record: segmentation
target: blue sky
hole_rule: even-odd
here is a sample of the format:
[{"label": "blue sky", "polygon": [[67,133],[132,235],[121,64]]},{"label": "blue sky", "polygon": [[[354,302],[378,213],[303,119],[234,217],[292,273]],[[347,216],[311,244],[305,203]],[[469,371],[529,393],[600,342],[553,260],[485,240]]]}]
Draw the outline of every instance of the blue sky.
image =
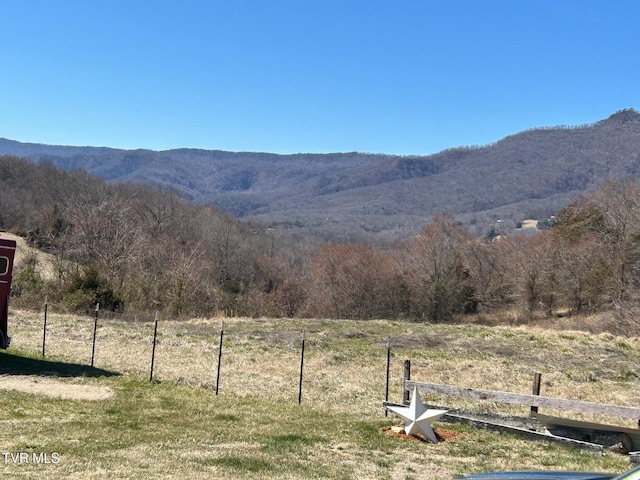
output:
[{"label": "blue sky", "polygon": [[637,28],[640,18],[640,3],[636,0],[393,0],[301,0],[157,1],[115,0],[0,0],[0,136],[24,142],[162,150],[179,147],[284,153],[364,152],[398,154],[429,154],[451,147],[489,144],[511,134],[538,126],[577,125],[595,122],[623,108],[640,108],[640,39]]}]

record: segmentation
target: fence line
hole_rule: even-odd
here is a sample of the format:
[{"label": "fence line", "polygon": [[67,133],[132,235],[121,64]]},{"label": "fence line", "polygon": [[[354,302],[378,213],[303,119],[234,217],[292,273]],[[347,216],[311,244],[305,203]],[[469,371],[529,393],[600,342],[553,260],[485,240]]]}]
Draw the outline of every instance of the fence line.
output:
[{"label": "fence line", "polygon": [[219,346],[218,351],[218,355],[217,370],[216,377],[215,394],[218,395],[220,382],[221,368],[222,352],[224,333],[224,320],[221,324],[220,335]]},{"label": "fence line", "polygon": [[[169,321],[160,328],[157,313],[150,353],[148,349],[150,333],[146,328],[140,332],[137,321],[102,321],[100,325],[102,333],[97,343],[97,333],[99,305],[96,305],[93,327],[91,366],[139,375],[143,371],[149,371],[149,381],[153,380],[158,372],[160,378],[211,389],[218,395],[222,381],[222,358],[223,342],[226,338],[225,321],[221,324],[218,342],[211,333],[211,320]],[[367,352],[365,361],[355,359],[356,368],[339,364],[352,357],[343,349],[350,344],[350,338],[358,338],[360,334],[357,330],[352,334],[339,330],[323,331],[321,327],[308,338],[307,331],[303,331],[299,360],[297,401],[301,404],[304,385],[305,394],[312,402],[318,394],[334,395],[345,402],[362,397],[361,391],[366,388],[368,399],[379,408],[381,397],[388,404],[392,371],[392,335],[386,336],[386,366],[384,352],[384,343],[375,342]],[[243,329],[243,319],[237,319],[238,333],[230,337],[228,362],[230,366],[229,391],[242,396],[249,386],[252,392],[261,390],[268,396],[281,396],[293,400],[293,388],[295,375],[296,321],[289,319],[284,330],[278,330],[277,323],[266,323],[264,329]],[[89,339],[88,326],[83,320],[72,317],[61,322],[63,315],[41,323],[43,352],[46,343],[50,354],[83,363],[83,347]],[[404,361],[403,383],[395,364],[394,390],[408,404],[412,386],[419,386],[419,391],[449,394],[453,393],[462,398],[480,399],[497,398],[492,391],[460,387],[454,392],[449,385],[425,384],[411,381],[410,361]],[[536,395],[508,403],[556,408],[543,397]],[[207,381],[207,373],[212,371],[207,360],[217,347],[218,361],[214,383]],[[326,334],[339,344],[333,349],[313,348],[323,342]],[[629,407],[618,407],[629,412],[625,417],[638,419],[636,409]],[[147,365],[140,367],[140,359],[148,358],[151,353],[151,370]],[[307,364],[306,349],[312,347],[311,363]],[[261,324],[261,319],[247,319],[247,325]],[[96,355],[101,348],[108,350],[109,356]],[[285,363],[271,363],[272,357],[274,362],[284,357]],[[354,325],[357,321],[340,325]],[[45,318],[49,312],[45,307]],[[311,374],[305,372],[308,366]]]},{"label": "fence line", "polygon": [[[91,346],[91,359],[89,365],[93,368],[105,368],[101,361],[100,349],[109,347],[103,345],[103,336],[105,343],[113,342],[113,334],[100,334],[101,338],[98,342],[98,327],[100,322],[100,329],[109,328],[110,322],[99,321],[99,304],[96,304],[92,323]],[[158,346],[161,346],[161,351],[173,347],[173,340],[160,333],[158,312],[156,312],[151,345],[151,361],[149,369],[149,381],[153,382],[158,370],[163,370],[163,359],[158,357]],[[73,339],[69,337],[57,339],[56,317],[51,318],[47,303],[45,303],[44,318],[42,325],[42,350],[44,355],[48,333],[50,337],[49,344],[54,345],[63,341],[82,343],[82,338]],[[302,403],[303,386],[305,381],[305,357],[308,340],[306,329],[302,334],[302,338],[299,361],[298,391],[297,400],[298,404]],[[389,396],[391,357],[391,335],[386,338],[386,366],[384,379],[380,378],[380,396],[384,395],[387,400]],[[221,325],[219,339],[217,347],[218,353],[218,359],[215,378],[214,393],[218,396],[222,380],[222,360],[223,342],[225,338],[225,321]],[[132,345],[121,344],[120,348],[124,351],[132,350]],[[81,329],[71,328],[75,334],[81,333]],[[381,349],[380,362],[382,367],[384,359]],[[115,360],[115,356],[111,354],[109,359],[112,364]],[[118,322],[118,325],[128,325],[130,322]],[[173,325],[180,325],[182,321],[176,320]],[[179,376],[178,380],[185,380],[183,376]],[[204,384],[210,389],[211,385]],[[116,370],[123,367],[116,366]],[[126,336],[120,339],[121,343]]]},{"label": "fence line", "polygon": [[300,368],[299,381],[298,400],[298,404],[301,404],[302,398],[303,371],[304,365],[304,353],[305,349],[306,331],[303,331],[302,337],[301,352]]},{"label": "fence line", "polygon": [[93,334],[92,348],[91,361],[91,367],[94,367],[95,349],[96,341],[97,327],[98,321],[99,303],[96,304],[95,312],[95,316]]},{"label": "fence line", "polygon": [[48,298],[49,297],[45,296],[44,311],[43,332],[42,349],[42,353],[43,359],[45,356],[46,334],[47,325],[48,303]]},{"label": "fence line", "polygon": [[411,364],[410,360],[404,360],[403,403],[408,403],[408,393],[415,388],[420,392],[440,395],[492,402],[529,406],[532,414],[538,413],[539,406],[554,409],[609,416],[614,416],[636,420],[640,427],[640,408],[605,404],[586,401],[543,396],[540,395],[541,373],[535,372],[533,376],[532,394],[523,394],[485,389],[464,387],[414,381],[410,380]]},{"label": "fence line", "polygon": [[404,386],[407,390],[417,386],[418,392],[428,393],[502,403],[514,404],[518,405],[576,411],[576,412],[616,416],[638,420],[640,416],[640,408],[603,404],[592,402],[526,394],[522,394],[475,388],[470,388],[447,385],[427,383],[412,381],[407,381]]},{"label": "fence line", "polygon": [[157,341],[158,319],[159,314],[158,311],[156,311],[154,328],[153,341],[150,372],[149,381],[152,382],[153,380],[153,375],[155,359],[155,354]]}]

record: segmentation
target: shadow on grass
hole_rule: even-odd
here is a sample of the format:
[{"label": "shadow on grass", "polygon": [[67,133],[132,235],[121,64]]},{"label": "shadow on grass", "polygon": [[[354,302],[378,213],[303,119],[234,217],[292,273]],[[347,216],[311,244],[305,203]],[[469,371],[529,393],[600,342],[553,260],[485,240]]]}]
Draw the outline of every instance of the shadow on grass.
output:
[{"label": "shadow on grass", "polygon": [[85,365],[31,358],[0,351],[0,375],[35,375],[65,377],[91,377],[114,376],[120,375],[119,373],[106,370]]}]

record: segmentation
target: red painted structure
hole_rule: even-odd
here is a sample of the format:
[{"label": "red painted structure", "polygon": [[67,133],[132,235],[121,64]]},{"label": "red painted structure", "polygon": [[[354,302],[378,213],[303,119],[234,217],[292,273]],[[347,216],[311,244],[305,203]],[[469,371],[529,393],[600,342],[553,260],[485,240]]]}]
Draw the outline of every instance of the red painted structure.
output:
[{"label": "red painted structure", "polygon": [[9,239],[0,237],[0,348],[5,349],[9,346],[10,338],[8,335],[8,307],[12,276],[12,271],[14,258],[16,247],[16,241]]}]

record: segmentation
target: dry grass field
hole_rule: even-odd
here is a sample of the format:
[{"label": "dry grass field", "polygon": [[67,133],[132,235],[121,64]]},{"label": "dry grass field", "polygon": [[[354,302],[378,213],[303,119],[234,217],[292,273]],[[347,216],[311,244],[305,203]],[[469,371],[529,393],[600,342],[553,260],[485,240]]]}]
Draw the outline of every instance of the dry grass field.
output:
[{"label": "dry grass field", "polygon": [[55,260],[52,255],[38,250],[27,245],[26,241],[23,237],[7,232],[2,231],[1,233],[3,237],[16,241],[16,249],[14,261],[14,271],[22,265],[30,256],[35,256],[37,258],[36,267],[37,272],[42,278],[47,280],[55,278]]},{"label": "dry grass field", "polygon": [[[542,373],[542,395],[637,407],[640,396],[640,339],[568,330],[497,326],[421,324],[395,321],[354,321],[238,318],[225,320],[219,394],[215,393],[221,319],[159,320],[153,383],[149,381],[153,332],[152,318],[129,321],[98,319],[94,370],[90,367],[94,318],[48,314],[46,356],[41,358],[43,313],[12,311],[10,317],[11,348],[0,356],[0,387],[4,406],[0,421],[0,473],[11,478],[362,478],[447,479],[463,473],[501,469],[553,469],[623,471],[630,465],[626,456],[607,451],[599,454],[443,422],[434,424],[445,435],[439,444],[409,441],[381,434],[382,428],[399,424],[398,419],[384,414],[387,337],[391,338],[390,400],[400,402],[403,359],[411,359],[413,380],[530,394],[534,371]],[[425,403],[479,411],[527,416],[527,408],[424,396]],[[302,404],[297,405],[302,332],[306,331]],[[584,418],[635,427],[633,420]],[[54,455],[54,463],[33,462],[42,454]],[[15,462],[21,452],[31,456],[28,462]]]}]

